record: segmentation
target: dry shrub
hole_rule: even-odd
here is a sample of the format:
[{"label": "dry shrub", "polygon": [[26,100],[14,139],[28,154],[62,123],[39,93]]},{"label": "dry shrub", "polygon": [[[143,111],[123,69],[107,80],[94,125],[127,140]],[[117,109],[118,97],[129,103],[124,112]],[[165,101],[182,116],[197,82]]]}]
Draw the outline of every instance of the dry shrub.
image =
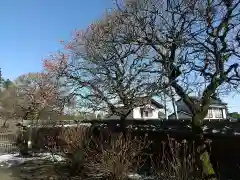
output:
[{"label": "dry shrub", "polygon": [[109,140],[105,141],[99,140],[95,141],[96,148],[92,156],[88,156],[88,169],[92,172],[88,175],[93,179],[98,177],[102,179],[117,180],[121,180],[128,179],[128,174],[132,172],[136,172],[144,163],[145,159],[143,151],[146,148],[148,148],[150,142],[147,139],[147,137],[142,138],[138,138],[134,137],[129,134],[125,137],[121,134],[116,135],[112,134]]},{"label": "dry shrub", "polygon": [[67,128],[63,129],[63,130],[60,134],[59,138],[62,143],[61,148],[64,152],[68,154],[72,154],[79,150],[80,149],[84,149],[88,144],[90,139],[89,138],[89,132],[90,128],[86,126],[79,126],[75,128]]},{"label": "dry shrub", "polygon": [[174,139],[170,138],[168,138],[168,143],[164,142],[162,142],[162,152],[160,156],[155,161],[152,166],[154,171],[153,173],[155,177],[154,179],[161,180],[198,180],[202,179],[201,172],[197,169],[196,162],[196,153],[194,143],[190,143],[185,140],[184,140],[180,143]]},{"label": "dry shrub", "polygon": [[65,161],[65,167],[71,175],[81,175],[86,170],[85,167],[86,160],[88,148],[88,145],[90,141],[89,135],[90,131],[90,128],[85,126],[79,126],[75,128],[65,128],[60,134],[58,138],[59,146],[55,148],[54,152],[63,157],[64,157]]}]

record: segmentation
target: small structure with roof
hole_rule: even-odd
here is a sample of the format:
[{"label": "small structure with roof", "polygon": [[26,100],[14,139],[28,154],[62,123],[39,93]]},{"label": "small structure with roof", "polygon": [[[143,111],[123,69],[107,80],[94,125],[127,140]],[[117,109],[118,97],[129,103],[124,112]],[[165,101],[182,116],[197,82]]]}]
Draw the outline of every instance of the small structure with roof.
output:
[{"label": "small structure with roof", "polygon": [[[126,119],[129,120],[152,120],[161,119],[165,119],[165,113],[164,106],[157,101],[153,99],[151,99],[144,103],[143,103],[144,105],[137,107],[133,108],[133,109],[129,115],[128,115]],[[107,120],[120,120],[120,117],[116,115],[110,115],[112,116],[107,116],[107,117],[103,119]]]},{"label": "small structure with roof", "polygon": [[[214,97],[214,98],[211,99],[211,103],[209,107],[207,116],[204,118],[208,120],[212,120],[217,119],[215,120],[227,119],[227,103],[221,102],[223,101],[219,98]],[[177,109],[178,119],[183,119],[187,120],[192,118],[192,113],[182,99],[179,99],[176,103]],[[173,114],[169,115],[168,119],[176,119],[175,114],[174,112]],[[194,101],[198,101],[201,100],[197,97],[192,97],[190,98]]]}]

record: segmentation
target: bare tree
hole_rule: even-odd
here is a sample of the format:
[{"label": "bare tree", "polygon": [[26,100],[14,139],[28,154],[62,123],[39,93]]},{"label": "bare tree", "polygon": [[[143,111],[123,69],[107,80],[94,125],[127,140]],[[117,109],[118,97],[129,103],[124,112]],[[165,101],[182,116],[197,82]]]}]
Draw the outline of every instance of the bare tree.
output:
[{"label": "bare tree", "polygon": [[[199,146],[200,158],[203,164],[203,169],[206,175],[214,174],[214,170],[211,166],[204,141],[202,128],[203,120],[207,114],[211,99],[213,94],[217,92],[228,92],[234,90],[238,90],[240,77],[239,74],[239,60],[240,56],[239,51],[240,35],[240,13],[239,0],[195,0],[191,1],[185,0],[173,0],[169,1],[153,0],[126,0],[121,3],[117,3],[117,8],[110,13],[108,24],[118,21],[118,37],[114,40],[124,45],[128,44],[138,46],[151,48],[149,52],[153,55],[152,60],[154,69],[150,71],[161,73],[165,78],[163,82],[167,87],[172,87],[179,97],[181,97],[192,113],[192,129]],[[191,97],[196,92],[201,95],[199,101],[194,101]],[[160,67],[156,72],[155,68],[156,66]]]},{"label": "bare tree", "polygon": [[68,50],[67,54],[61,53],[45,61],[45,68],[57,77],[64,79],[68,88],[72,89],[72,93],[69,95],[76,97],[78,106],[81,109],[92,113],[98,111],[116,115],[120,117],[122,130],[125,134],[126,129],[125,126],[126,119],[134,107],[144,105],[149,101],[159,88],[157,88],[156,83],[160,78],[157,73],[149,73],[150,69],[153,69],[151,58],[148,47],[140,46],[136,46],[133,44],[123,44],[117,42],[116,29],[115,23],[107,24],[110,19],[107,18],[92,25],[86,30],[76,32],[72,41],[64,43]]}]

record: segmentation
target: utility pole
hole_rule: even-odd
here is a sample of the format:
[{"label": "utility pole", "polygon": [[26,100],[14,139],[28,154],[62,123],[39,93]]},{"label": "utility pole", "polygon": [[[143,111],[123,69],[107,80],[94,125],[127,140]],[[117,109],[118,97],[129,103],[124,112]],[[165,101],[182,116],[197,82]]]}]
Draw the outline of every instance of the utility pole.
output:
[{"label": "utility pole", "polygon": [[3,83],[2,80],[2,71],[0,67],[0,91],[1,93],[3,88],[2,83]]},{"label": "utility pole", "polygon": [[163,98],[164,104],[164,110],[165,116],[165,120],[168,120],[167,105],[167,101],[166,92],[166,88],[163,93],[163,96],[164,100]]},{"label": "utility pole", "polygon": [[179,120],[178,115],[175,102],[174,93],[172,89],[172,87],[170,87],[171,97],[173,108],[175,116],[178,121],[178,118]]}]

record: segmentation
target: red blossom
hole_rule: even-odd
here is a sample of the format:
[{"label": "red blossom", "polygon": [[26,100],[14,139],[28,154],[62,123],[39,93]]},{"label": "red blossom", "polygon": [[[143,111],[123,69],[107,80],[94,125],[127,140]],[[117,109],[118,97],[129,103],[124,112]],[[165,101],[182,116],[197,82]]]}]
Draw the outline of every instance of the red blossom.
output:
[{"label": "red blossom", "polygon": [[59,54],[55,56],[51,56],[53,57],[49,59],[44,59],[43,62],[43,66],[46,71],[50,73],[55,73],[62,69],[62,68],[66,67],[69,59],[69,55],[67,54]]},{"label": "red blossom", "polygon": [[69,50],[67,49],[71,50],[73,47],[72,43],[68,43],[70,44],[65,45],[65,49]]}]

